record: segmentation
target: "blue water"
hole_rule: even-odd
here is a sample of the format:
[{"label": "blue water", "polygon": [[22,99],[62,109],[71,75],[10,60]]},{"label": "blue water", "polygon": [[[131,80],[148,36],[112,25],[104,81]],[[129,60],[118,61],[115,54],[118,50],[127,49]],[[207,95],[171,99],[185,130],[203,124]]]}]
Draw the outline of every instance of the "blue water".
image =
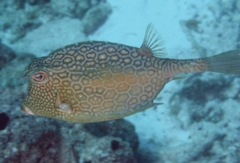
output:
[{"label": "blue water", "polygon": [[188,74],[184,79],[171,81],[164,88],[155,101],[162,104],[158,106],[125,118],[126,121],[117,121],[93,124],[77,124],[60,121],[44,117],[39,117],[25,114],[20,111],[20,106],[27,93],[28,79],[22,77],[27,66],[33,59],[47,55],[55,49],[72,43],[91,40],[107,41],[119,43],[137,47],[141,46],[147,25],[152,22],[162,39],[168,53],[164,57],[180,59],[206,57],[212,56],[230,50],[239,49],[239,37],[240,1],[234,0],[225,1],[221,0],[212,1],[208,0],[195,1],[191,0],[168,1],[160,0],[135,0],[107,1],[102,0],[88,1],[61,1],[51,0],[17,1],[0,1],[0,36],[1,40],[0,55],[0,95],[1,106],[0,111],[0,163],[17,162],[40,162],[59,163],[72,162],[91,163],[114,162],[185,163],[216,163],[220,162],[227,163],[236,163],[240,162],[239,152],[240,148],[239,129],[240,125],[239,96],[239,85],[240,81],[238,75],[232,75],[213,73]]}]

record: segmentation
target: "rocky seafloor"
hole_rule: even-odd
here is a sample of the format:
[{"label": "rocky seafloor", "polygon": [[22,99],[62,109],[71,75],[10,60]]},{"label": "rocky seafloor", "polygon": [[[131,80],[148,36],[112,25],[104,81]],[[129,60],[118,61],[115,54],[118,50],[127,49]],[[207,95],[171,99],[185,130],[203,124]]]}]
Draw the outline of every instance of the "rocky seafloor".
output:
[{"label": "rocky seafloor", "polygon": [[[145,121],[135,120],[135,124],[123,119],[98,123],[81,124],[64,122],[49,118],[26,115],[19,110],[27,91],[27,79],[23,77],[25,69],[30,62],[37,57],[44,56],[59,47],[72,43],[88,40],[90,34],[94,34],[108,19],[112,13],[118,10],[116,6],[112,6],[106,0],[85,0],[81,1],[73,0],[68,1],[46,0],[11,0],[0,2],[0,37],[1,41],[0,50],[0,163],[112,163],[176,163],[240,163],[240,114],[239,105],[240,80],[239,76],[210,73],[199,73],[190,75],[183,80],[176,81],[178,87],[169,97],[167,111],[157,117],[165,119],[161,116],[170,117],[167,125],[172,124],[172,128],[144,142],[138,141],[142,139],[142,135],[135,131],[135,127]],[[228,1],[220,0],[208,6],[208,12],[200,12],[201,7],[195,6],[193,2],[182,0],[178,3],[183,3],[194,13],[191,18],[179,21],[182,29],[189,41],[192,46],[191,50],[201,57],[208,56],[217,50],[235,49],[239,48],[239,21],[240,3],[235,0]],[[150,123],[146,125],[151,130],[158,130],[159,128]],[[163,90],[163,95],[168,95],[167,90]],[[216,31],[210,37],[209,32]],[[221,47],[216,47],[217,43],[221,44]],[[209,15],[213,15],[214,19],[212,20]],[[177,49],[181,55],[181,49]],[[145,144],[152,141],[153,143]]]}]

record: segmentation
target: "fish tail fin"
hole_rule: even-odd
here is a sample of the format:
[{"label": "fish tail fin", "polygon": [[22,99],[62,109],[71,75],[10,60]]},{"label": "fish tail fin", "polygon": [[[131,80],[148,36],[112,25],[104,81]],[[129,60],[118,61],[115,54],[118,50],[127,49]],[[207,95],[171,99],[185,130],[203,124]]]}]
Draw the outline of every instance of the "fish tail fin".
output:
[{"label": "fish tail fin", "polygon": [[231,50],[233,51],[228,51],[211,57],[205,58],[205,60],[207,63],[207,71],[217,72],[221,73],[232,74],[240,74],[240,50]]}]

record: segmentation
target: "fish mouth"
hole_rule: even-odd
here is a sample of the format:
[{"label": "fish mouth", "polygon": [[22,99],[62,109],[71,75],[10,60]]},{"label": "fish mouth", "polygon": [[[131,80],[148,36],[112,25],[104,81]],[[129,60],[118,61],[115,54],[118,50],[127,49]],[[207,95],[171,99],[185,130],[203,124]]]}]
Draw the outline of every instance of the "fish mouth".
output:
[{"label": "fish mouth", "polygon": [[23,105],[22,107],[21,105],[21,111],[28,115],[29,114],[34,115],[34,113],[27,107]]}]

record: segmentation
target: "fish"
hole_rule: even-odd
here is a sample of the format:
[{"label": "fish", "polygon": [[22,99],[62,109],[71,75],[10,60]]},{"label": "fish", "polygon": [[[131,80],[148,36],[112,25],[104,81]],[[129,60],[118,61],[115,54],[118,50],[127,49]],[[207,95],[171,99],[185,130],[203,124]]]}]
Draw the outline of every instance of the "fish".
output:
[{"label": "fish", "polygon": [[26,69],[25,76],[28,76],[28,93],[22,104],[21,109],[24,113],[29,114],[48,117],[65,121],[79,123],[85,123],[105,121],[122,118],[161,104],[162,103],[154,103],[154,100],[164,87],[166,83],[176,79],[182,78],[182,74],[210,71],[220,73],[240,75],[240,50],[231,50],[211,57],[192,59],[177,59],[165,58],[166,51],[161,38],[152,24],[148,24],[141,48],[121,44],[102,41],[91,41],[72,44],[56,50],[52,52],[47,56],[38,58],[32,61]]}]

